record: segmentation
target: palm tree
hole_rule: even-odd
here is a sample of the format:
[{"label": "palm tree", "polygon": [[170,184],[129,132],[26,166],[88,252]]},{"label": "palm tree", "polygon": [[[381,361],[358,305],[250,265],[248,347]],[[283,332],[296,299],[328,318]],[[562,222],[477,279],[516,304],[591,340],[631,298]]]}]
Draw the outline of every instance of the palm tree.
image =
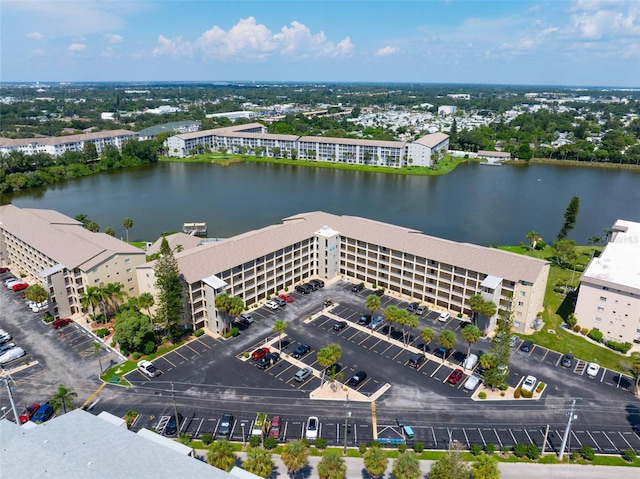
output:
[{"label": "palm tree", "polygon": [[89,221],[86,225],[86,229],[90,231],[95,233],[99,232],[100,228],[99,224],[95,223],[97,222]]},{"label": "palm tree", "polygon": [[[372,316],[376,311],[380,309],[381,305],[381,301],[379,296],[373,294],[366,297],[365,306],[369,311],[371,311]],[[370,330],[373,331],[373,329]]]},{"label": "palm tree", "polygon": [[48,299],[48,294],[46,290],[39,284],[33,284],[28,287],[25,291],[25,298],[34,302],[39,303],[43,302]]},{"label": "palm tree", "polygon": [[388,339],[390,338],[391,324],[397,322],[397,318],[398,318],[401,310],[397,306],[393,305],[390,305],[385,308],[383,315],[388,324]]},{"label": "palm tree", "polygon": [[473,479],[500,479],[500,472],[497,459],[492,455],[482,454],[472,463],[471,470]]},{"label": "palm tree", "polygon": [[635,383],[636,395],[640,394],[639,388],[640,386],[640,352],[635,352],[631,353],[630,357],[631,363],[631,371],[636,380]]},{"label": "palm tree", "polygon": [[339,451],[333,449],[329,449],[324,453],[322,458],[318,464],[317,469],[320,479],[343,479],[346,475],[346,464]]},{"label": "palm tree", "polygon": [[81,304],[86,311],[89,308],[91,308],[93,319],[95,320],[96,316],[95,311],[96,306],[99,304],[100,300],[99,288],[94,286],[88,286],[82,294],[80,298]]},{"label": "palm tree", "polygon": [[73,401],[77,396],[76,392],[60,384],[58,388],[58,391],[49,398],[49,403],[54,410],[54,414],[58,414],[61,408],[63,409],[64,413],[66,413],[68,408],[70,410],[74,409]]},{"label": "palm tree", "polygon": [[526,239],[529,240],[531,249],[535,249],[536,244],[539,239],[539,233],[533,230],[532,230],[528,232],[527,232],[525,236]]},{"label": "palm tree", "polygon": [[[438,339],[439,343],[444,349],[450,350],[454,348],[456,343],[456,335],[454,331],[450,330],[445,330],[440,333]],[[445,359],[443,354],[443,364]]]},{"label": "palm tree", "polygon": [[364,453],[364,466],[368,473],[373,477],[380,477],[386,470],[388,462],[388,458],[386,454],[382,449],[382,448],[376,445],[377,446],[372,446]]},{"label": "palm tree", "polygon": [[[227,313],[228,309],[230,297],[225,293],[220,293],[215,296],[215,308],[221,313]],[[224,321],[225,325],[223,329],[223,333],[226,332],[226,321]]]},{"label": "palm tree", "polygon": [[407,451],[394,460],[393,467],[393,475],[395,479],[418,479],[422,474],[420,468],[420,464],[414,452]]},{"label": "palm tree", "polygon": [[100,300],[100,306],[101,312],[104,316],[105,322],[107,321],[108,311],[108,301],[109,295],[107,292],[107,288],[102,282],[98,287],[98,292]]},{"label": "palm tree", "polygon": [[247,452],[247,459],[242,463],[242,468],[251,473],[264,478],[270,476],[273,470],[275,465],[271,457],[271,453],[261,447],[257,448],[250,448]]},{"label": "palm tree", "polygon": [[461,332],[464,340],[468,342],[468,348],[467,357],[469,357],[471,344],[476,343],[480,338],[482,334],[478,327],[472,324],[469,324],[463,328]]},{"label": "palm tree", "polygon": [[325,374],[326,368],[330,366],[336,362],[341,358],[342,352],[340,345],[333,343],[326,347],[319,350],[317,354],[317,360],[319,364],[323,367],[323,375],[321,379],[321,386],[324,381]]},{"label": "palm tree", "polygon": [[481,295],[477,294],[470,297],[468,301],[468,305],[472,312],[472,317],[474,324],[477,324],[477,314],[482,308],[485,301]]},{"label": "palm tree", "polygon": [[139,308],[146,309],[149,319],[153,325],[152,317],[150,309],[156,303],[152,294],[148,292],[143,292],[145,293],[141,293],[136,302]]},{"label": "palm tree", "polygon": [[107,227],[106,229],[105,227],[104,233],[110,236],[115,236],[115,230],[113,228],[109,227]]},{"label": "palm tree", "polygon": [[434,333],[433,329],[427,327],[427,328],[422,329],[420,333],[421,337],[424,342],[423,347],[423,353],[426,354],[426,349],[427,343],[431,342],[435,337],[435,333]]},{"label": "palm tree", "polygon": [[281,458],[291,476],[295,476],[295,473],[307,465],[309,452],[308,448],[304,442],[300,440],[294,440],[288,442],[284,447],[281,454]]},{"label": "palm tree", "polygon": [[129,238],[128,234],[129,228],[131,228],[133,226],[133,222],[132,218],[128,217],[126,217],[123,219],[123,223],[122,223],[126,231],[126,241],[129,242]]},{"label": "palm tree", "polygon": [[274,323],[273,327],[273,331],[278,334],[279,348],[280,351],[281,349],[281,340],[282,336],[286,330],[287,326],[287,325],[286,321],[282,320],[276,320]]},{"label": "palm tree", "polygon": [[404,310],[400,310],[405,314],[401,314],[400,323],[402,325],[403,335],[403,343],[406,347],[409,342],[405,332],[405,326],[412,328],[416,328],[418,325],[418,318],[415,316],[410,314]]},{"label": "palm tree", "polygon": [[105,288],[105,293],[109,299],[110,299],[115,313],[119,312],[119,303],[128,295],[123,290],[123,285],[120,283],[108,283]]},{"label": "palm tree", "polygon": [[226,440],[218,440],[211,444],[207,456],[207,462],[217,468],[229,472],[235,463],[236,457],[232,444]]},{"label": "palm tree", "polygon": [[484,369],[488,369],[492,367],[494,362],[493,358],[490,354],[486,353],[485,353],[480,356],[480,357],[478,361],[480,366]]}]

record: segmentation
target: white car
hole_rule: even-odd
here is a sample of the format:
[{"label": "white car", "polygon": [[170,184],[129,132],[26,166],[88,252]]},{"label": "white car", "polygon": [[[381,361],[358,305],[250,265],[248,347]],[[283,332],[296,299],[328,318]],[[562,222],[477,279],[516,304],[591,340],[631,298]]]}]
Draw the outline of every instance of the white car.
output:
[{"label": "white car", "polygon": [[264,305],[268,308],[272,310],[276,310],[280,307],[279,306],[276,302],[272,300],[267,300]]},{"label": "white car", "polygon": [[4,365],[4,364],[15,360],[25,355],[25,351],[20,347],[16,347],[7,351],[0,356],[0,364]]},{"label": "white car", "polygon": [[12,289],[13,286],[20,283],[23,283],[24,281],[20,279],[13,279],[6,282],[5,283],[5,287],[6,285],[7,289]]},{"label": "white car", "polygon": [[528,375],[525,379],[521,387],[522,391],[532,392],[534,391],[537,381],[537,380],[534,376]]},{"label": "white car", "polygon": [[314,440],[318,438],[318,429],[319,425],[318,418],[314,416],[308,418],[305,434],[306,439],[310,440]]},{"label": "white car", "polygon": [[448,321],[451,317],[451,314],[447,312],[441,312],[438,318],[439,321],[444,322]]},{"label": "white car", "polygon": [[600,365],[596,363],[592,362],[593,363],[589,363],[587,368],[586,371],[587,376],[594,378],[599,372],[600,368]]},{"label": "white car", "polygon": [[159,376],[160,372],[150,361],[146,360],[140,360],[137,365],[139,370],[144,374],[152,378]]},{"label": "white car", "polygon": [[479,377],[475,375],[471,375],[467,380],[464,385],[464,389],[471,391],[473,391],[477,386],[480,382],[480,378]]}]

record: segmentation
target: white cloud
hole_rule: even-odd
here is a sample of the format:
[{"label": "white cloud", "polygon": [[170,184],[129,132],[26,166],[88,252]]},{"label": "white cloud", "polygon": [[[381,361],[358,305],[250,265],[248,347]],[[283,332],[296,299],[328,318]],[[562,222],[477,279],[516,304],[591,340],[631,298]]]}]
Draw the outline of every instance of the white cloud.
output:
[{"label": "white cloud", "polygon": [[115,44],[122,43],[124,40],[122,36],[118,34],[107,34],[106,33],[105,38],[109,44]]},{"label": "white cloud", "polygon": [[193,51],[193,47],[190,42],[183,41],[181,36],[173,38],[167,38],[160,34],[158,41],[158,45],[153,49],[152,54],[155,56],[166,55],[177,56],[189,54]]},{"label": "white cloud", "polygon": [[233,56],[240,56],[246,59],[260,59],[265,57],[269,53],[273,52],[276,46],[273,36],[268,28],[262,24],[257,24],[254,17],[250,17],[242,19],[227,32],[216,26],[205,32],[201,35],[197,43],[204,55],[225,58]]},{"label": "white cloud", "polygon": [[71,43],[67,48],[68,51],[74,53],[80,53],[86,51],[87,47],[86,44],[80,43]]},{"label": "white cloud", "polygon": [[34,40],[41,41],[45,39],[45,37],[42,33],[35,31],[26,34],[26,37]]},{"label": "white cloud", "polygon": [[46,51],[42,49],[35,49],[30,52],[31,56],[42,56],[46,55]]},{"label": "white cloud", "polygon": [[375,55],[378,56],[389,56],[398,53],[399,49],[395,47],[390,46],[386,46],[376,51]]}]

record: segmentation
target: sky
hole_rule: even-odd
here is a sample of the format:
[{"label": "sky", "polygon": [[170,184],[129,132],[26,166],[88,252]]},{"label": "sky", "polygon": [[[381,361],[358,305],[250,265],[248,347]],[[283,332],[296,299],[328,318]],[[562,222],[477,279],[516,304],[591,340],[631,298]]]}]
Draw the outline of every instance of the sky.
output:
[{"label": "sky", "polygon": [[140,0],[0,0],[0,82],[144,81],[407,82],[640,87],[640,0],[560,0],[538,1],[427,0],[417,1],[387,0],[300,0],[294,1]]}]

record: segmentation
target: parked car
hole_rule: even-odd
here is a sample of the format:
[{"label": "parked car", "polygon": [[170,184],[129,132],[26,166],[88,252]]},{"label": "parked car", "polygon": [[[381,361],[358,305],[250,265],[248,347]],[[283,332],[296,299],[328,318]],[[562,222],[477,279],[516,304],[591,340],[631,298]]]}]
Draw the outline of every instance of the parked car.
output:
[{"label": "parked car", "polygon": [[29,287],[28,283],[22,282],[15,284],[12,285],[11,289],[15,292],[22,291]]},{"label": "parked car", "polygon": [[240,314],[240,320],[246,324],[249,325],[253,323],[254,321],[254,319],[252,315],[247,313],[242,313],[244,314]]},{"label": "parked car", "polygon": [[438,318],[438,319],[440,322],[444,322],[448,321],[451,317],[451,314],[447,312],[441,312]]},{"label": "parked car", "polygon": [[325,374],[329,377],[330,377],[338,373],[342,370],[342,365],[338,363],[333,363],[333,364],[327,367],[325,371]]},{"label": "parked car", "polygon": [[452,371],[449,376],[448,375],[447,381],[449,384],[456,385],[462,378],[464,374],[462,370],[463,369],[457,369],[453,371]]},{"label": "parked car", "polygon": [[138,369],[144,374],[152,378],[156,377],[160,375],[160,371],[156,368],[154,364],[147,360],[142,360],[137,363]]},{"label": "parked car", "polygon": [[37,313],[45,311],[49,308],[48,307],[47,305],[42,305],[44,306],[32,306],[31,309],[33,313]]},{"label": "parked car", "polygon": [[299,382],[303,382],[313,375],[313,371],[310,367],[306,367],[297,371],[294,377],[295,381]]},{"label": "parked car", "polygon": [[309,352],[311,348],[308,344],[300,344],[292,354],[293,358],[297,359],[303,356]]},{"label": "parked car", "polygon": [[54,329],[58,329],[67,325],[71,323],[73,319],[69,318],[58,318],[54,320],[52,324]]},{"label": "parked car", "polygon": [[174,436],[179,432],[180,425],[183,421],[183,417],[179,412],[176,419],[176,415],[174,414],[171,415],[169,420],[166,425],[164,432],[165,436]]},{"label": "parked car", "polygon": [[526,352],[530,352],[534,344],[533,341],[529,340],[525,340],[527,341],[524,341],[520,348],[521,351]]},{"label": "parked car", "polygon": [[266,354],[270,352],[270,349],[267,347],[261,347],[263,348],[259,348],[252,352],[251,357],[252,360],[257,361],[263,357],[267,355]]},{"label": "parked car", "polygon": [[596,363],[592,362],[588,364],[586,371],[587,376],[594,378],[599,372],[600,368],[600,365]]},{"label": "parked car", "polygon": [[516,335],[512,335],[510,338],[510,346],[513,347],[518,346],[516,345],[520,342],[520,338]]},{"label": "parked car", "polygon": [[360,283],[355,285],[351,288],[351,290],[352,292],[357,293],[361,292],[364,288],[365,287],[364,283]]},{"label": "parked car", "polygon": [[233,425],[234,417],[231,413],[225,413],[222,418],[218,427],[217,434],[224,437],[228,437],[230,435],[231,431]]},{"label": "parked car", "polygon": [[264,306],[272,310],[276,310],[279,308],[279,304],[276,302],[272,300],[269,300],[265,302]]},{"label": "parked car", "polygon": [[338,321],[334,323],[333,328],[334,331],[340,331],[346,327],[347,326],[347,322],[345,321]]},{"label": "parked car", "polygon": [[9,268],[7,267],[0,267],[0,273],[4,273],[9,272]]},{"label": "parked car", "polygon": [[477,364],[478,360],[478,356],[475,354],[471,354],[469,355],[468,355],[463,364],[463,368],[466,369],[473,369],[473,367]]},{"label": "parked car", "polygon": [[308,292],[306,288],[305,288],[301,285],[297,285],[296,287],[295,285],[295,290],[300,293],[303,294],[308,294]]},{"label": "parked car", "polygon": [[406,310],[409,312],[415,312],[416,310],[420,305],[418,302],[412,302],[407,306]]},{"label": "parked car", "polygon": [[463,386],[466,390],[473,391],[481,381],[480,377],[474,374],[469,377]]},{"label": "parked car", "polygon": [[323,303],[323,308],[326,308],[332,305],[333,303],[331,299],[330,298],[326,298]]},{"label": "parked car", "polygon": [[295,301],[293,300],[295,299],[291,296],[285,293],[281,294],[278,297],[288,303]]},{"label": "parked car", "polygon": [[427,307],[423,305],[419,305],[415,312],[416,314],[421,316],[425,314],[427,311]]},{"label": "parked car", "polygon": [[384,289],[380,288],[376,290],[375,293],[378,297],[382,297],[384,295],[385,291]]},{"label": "parked car", "polygon": [[283,299],[278,296],[277,296],[273,298],[272,299],[271,301],[275,303],[280,307],[282,307],[286,306],[287,302]]},{"label": "parked car", "polygon": [[0,356],[0,366],[10,362],[20,358],[25,355],[25,351],[20,347],[17,347],[10,349],[1,355]]},{"label": "parked car", "polygon": [[377,316],[371,321],[370,328],[373,330],[377,329],[377,328],[383,324],[384,320],[385,319],[381,316]]},{"label": "parked car", "polygon": [[439,348],[435,350],[434,355],[442,359],[446,359],[446,358],[449,354],[449,350],[443,347],[439,347]]},{"label": "parked car", "polygon": [[407,363],[409,367],[417,369],[426,359],[424,355],[422,354],[413,354],[409,359]]},{"label": "parked car", "polygon": [[0,346],[0,354],[1,354],[11,349],[15,348],[16,344],[12,342],[8,342],[1,345]]},{"label": "parked car", "polygon": [[570,353],[567,353],[562,356],[561,363],[562,367],[567,368],[571,368],[574,356]]},{"label": "parked car", "polygon": [[521,387],[522,391],[532,392],[535,388],[537,381],[537,380],[534,376],[528,375],[525,379]]},{"label": "parked car", "polygon": [[1,330],[0,331],[0,344],[7,342],[12,338],[10,334],[8,332]]},{"label": "parked car", "polygon": [[319,424],[318,417],[312,416],[308,418],[306,427],[305,436],[307,440],[313,440],[317,439],[318,435],[318,430]]},{"label": "parked car", "polygon": [[371,322],[372,316],[370,315],[363,314],[358,321],[357,325],[368,326]]},{"label": "parked car", "polygon": [[271,421],[271,425],[269,429],[268,436],[271,437],[278,439],[280,435],[280,430],[282,422],[282,421],[280,416],[277,415],[272,417]]},{"label": "parked car", "polygon": [[359,386],[367,377],[367,375],[365,371],[359,371],[350,378],[347,383],[347,386],[354,388]]},{"label": "parked car", "polygon": [[24,281],[22,280],[17,278],[11,277],[13,278],[6,279],[4,283],[7,288],[7,289],[11,289],[14,284],[22,283]]},{"label": "parked car", "polygon": [[266,369],[275,364],[280,360],[280,354],[276,352],[270,352],[260,359],[258,360],[257,367],[261,369]]},{"label": "parked car", "polygon": [[325,284],[324,281],[323,281],[319,279],[311,279],[309,282],[310,285],[316,290],[324,287]]},{"label": "parked car", "polygon": [[19,417],[20,424],[24,424],[33,418],[33,417],[37,411],[40,407],[40,404],[36,403],[32,403],[31,405],[26,407],[22,412]]},{"label": "parked car", "polygon": [[37,410],[30,420],[38,424],[44,422],[48,421],[53,416],[54,412],[53,407],[48,404],[42,404]]}]

